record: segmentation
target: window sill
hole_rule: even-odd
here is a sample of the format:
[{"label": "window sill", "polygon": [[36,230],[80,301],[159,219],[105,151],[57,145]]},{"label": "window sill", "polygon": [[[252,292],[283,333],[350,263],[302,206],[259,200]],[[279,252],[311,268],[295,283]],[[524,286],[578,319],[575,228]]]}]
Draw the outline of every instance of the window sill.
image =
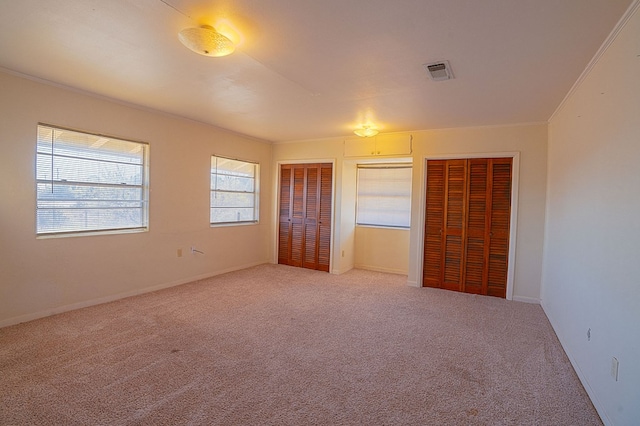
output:
[{"label": "window sill", "polygon": [[410,231],[411,227],[391,226],[380,225],[360,224],[356,224],[356,227],[365,228],[387,229],[392,230],[399,230]]},{"label": "window sill", "polygon": [[242,222],[232,222],[214,223],[210,223],[210,228],[228,227],[239,226],[244,226],[259,225],[259,221],[246,221]]},{"label": "window sill", "polygon": [[70,232],[51,233],[41,234],[37,234],[35,239],[46,239],[63,238],[80,237],[91,236],[110,235],[125,234],[144,233],[149,231],[148,227],[143,228],[127,229],[105,230],[86,231]]}]

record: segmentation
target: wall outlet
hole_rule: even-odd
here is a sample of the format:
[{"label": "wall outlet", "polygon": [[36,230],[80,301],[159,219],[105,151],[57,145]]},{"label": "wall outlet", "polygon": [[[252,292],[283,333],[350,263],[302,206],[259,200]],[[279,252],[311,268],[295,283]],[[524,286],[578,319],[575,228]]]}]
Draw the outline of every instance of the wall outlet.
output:
[{"label": "wall outlet", "polygon": [[618,381],[618,375],[619,363],[617,359],[618,358],[612,357],[611,368],[611,373],[610,371],[612,378],[616,381]]},{"label": "wall outlet", "polygon": [[591,339],[591,331],[590,327],[587,331],[587,341],[590,341]]},{"label": "wall outlet", "polygon": [[178,258],[182,257],[182,250],[183,249],[179,248],[177,250],[177,257],[180,257]]}]

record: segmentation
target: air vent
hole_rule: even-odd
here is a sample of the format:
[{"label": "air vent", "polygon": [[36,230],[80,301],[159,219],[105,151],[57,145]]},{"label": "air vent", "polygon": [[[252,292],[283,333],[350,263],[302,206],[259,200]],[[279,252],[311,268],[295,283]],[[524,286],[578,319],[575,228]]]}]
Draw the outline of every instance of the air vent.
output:
[{"label": "air vent", "polygon": [[451,68],[448,61],[440,61],[438,62],[428,63],[423,65],[427,71],[430,78],[434,81],[440,81],[452,79],[454,78]]}]

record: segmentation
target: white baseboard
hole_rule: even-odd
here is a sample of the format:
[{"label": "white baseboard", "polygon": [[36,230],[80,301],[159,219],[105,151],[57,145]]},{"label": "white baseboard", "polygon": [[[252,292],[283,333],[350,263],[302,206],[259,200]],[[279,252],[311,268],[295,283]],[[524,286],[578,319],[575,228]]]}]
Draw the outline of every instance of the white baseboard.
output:
[{"label": "white baseboard", "polygon": [[598,398],[583,372],[568,347],[564,344],[565,339],[556,327],[555,322],[553,318],[545,307],[545,303],[541,301],[541,306],[560,342],[562,347],[574,369],[578,377],[605,426],[612,426],[613,422],[608,417],[602,403]]},{"label": "white baseboard", "polygon": [[36,312],[9,318],[0,321],[0,328],[38,319],[78,309],[110,302],[121,299],[168,288],[231,272],[263,264],[268,262],[257,262],[249,264],[243,265],[187,278],[160,284],[153,286],[98,298],[75,303],[51,308]]},{"label": "white baseboard", "polygon": [[536,298],[527,297],[521,296],[513,296],[512,299],[514,301],[527,303],[534,304],[540,304],[540,299]]},{"label": "white baseboard", "polygon": [[390,268],[379,267],[374,265],[370,265],[356,264],[353,268],[367,270],[378,272],[391,273],[393,274],[408,275],[408,273],[406,270],[402,270]]},{"label": "white baseboard", "polygon": [[346,267],[348,268],[338,269],[333,269],[331,272],[331,274],[338,275],[340,275],[349,271],[353,269],[353,267]]}]

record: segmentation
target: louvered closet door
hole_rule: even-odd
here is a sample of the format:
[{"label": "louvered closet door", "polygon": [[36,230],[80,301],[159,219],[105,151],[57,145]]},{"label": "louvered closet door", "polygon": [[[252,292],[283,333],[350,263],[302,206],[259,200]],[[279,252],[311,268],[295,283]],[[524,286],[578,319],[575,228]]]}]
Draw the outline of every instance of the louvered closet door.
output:
[{"label": "louvered closet door", "polygon": [[305,168],[293,168],[292,175],[293,182],[292,195],[292,207],[290,211],[291,234],[290,243],[291,248],[290,252],[289,265],[294,266],[302,266],[303,258],[303,230],[304,212],[305,180]]},{"label": "louvered closet door", "polygon": [[279,239],[278,263],[320,270],[329,271],[331,220],[332,178],[332,164],[301,164],[299,165],[285,165],[281,166]]},{"label": "louvered closet door", "polygon": [[427,189],[426,200],[424,270],[423,285],[471,293],[506,297],[506,291],[511,193],[511,180],[512,158],[494,159],[438,160],[427,161]]},{"label": "louvered closet door", "polygon": [[319,167],[308,167],[306,170],[307,183],[305,189],[304,220],[304,229],[302,245],[304,248],[303,267],[310,269],[317,269],[318,253],[318,220],[320,191],[319,182]]},{"label": "louvered closet door", "polygon": [[291,256],[291,237],[292,233],[291,218],[292,195],[293,184],[292,180],[293,172],[291,167],[283,165],[281,168],[280,183],[279,225],[278,264],[289,264],[289,260]]},{"label": "louvered closet door", "polygon": [[427,287],[433,287],[440,288],[442,283],[442,265],[443,255],[442,251],[443,243],[444,213],[445,177],[445,173],[446,161],[436,160],[428,162],[427,174],[426,210],[424,254],[424,270],[423,285]]},{"label": "louvered closet door", "polygon": [[506,290],[509,244],[511,206],[512,158],[491,160],[492,167],[490,183],[492,192],[490,218],[488,267],[487,290],[486,294],[506,298]]},{"label": "louvered closet door", "polygon": [[329,272],[330,260],[331,230],[332,194],[332,178],[333,176],[331,164],[323,164],[320,169],[320,200],[319,213],[318,236],[318,265],[317,269],[322,271]]},{"label": "louvered closet door", "polygon": [[442,288],[459,291],[461,290],[463,266],[465,228],[466,182],[467,160],[451,160],[446,162],[445,173],[445,187],[444,222],[443,261],[442,265],[443,273]]},{"label": "louvered closet door", "polygon": [[464,267],[464,292],[478,294],[487,294],[486,289],[487,274],[486,261],[488,250],[487,243],[489,230],[487,216],[491,193],[487,183],[489,159],[469,159],[468,174],[468,206],[466,236],[466,261]]}]

